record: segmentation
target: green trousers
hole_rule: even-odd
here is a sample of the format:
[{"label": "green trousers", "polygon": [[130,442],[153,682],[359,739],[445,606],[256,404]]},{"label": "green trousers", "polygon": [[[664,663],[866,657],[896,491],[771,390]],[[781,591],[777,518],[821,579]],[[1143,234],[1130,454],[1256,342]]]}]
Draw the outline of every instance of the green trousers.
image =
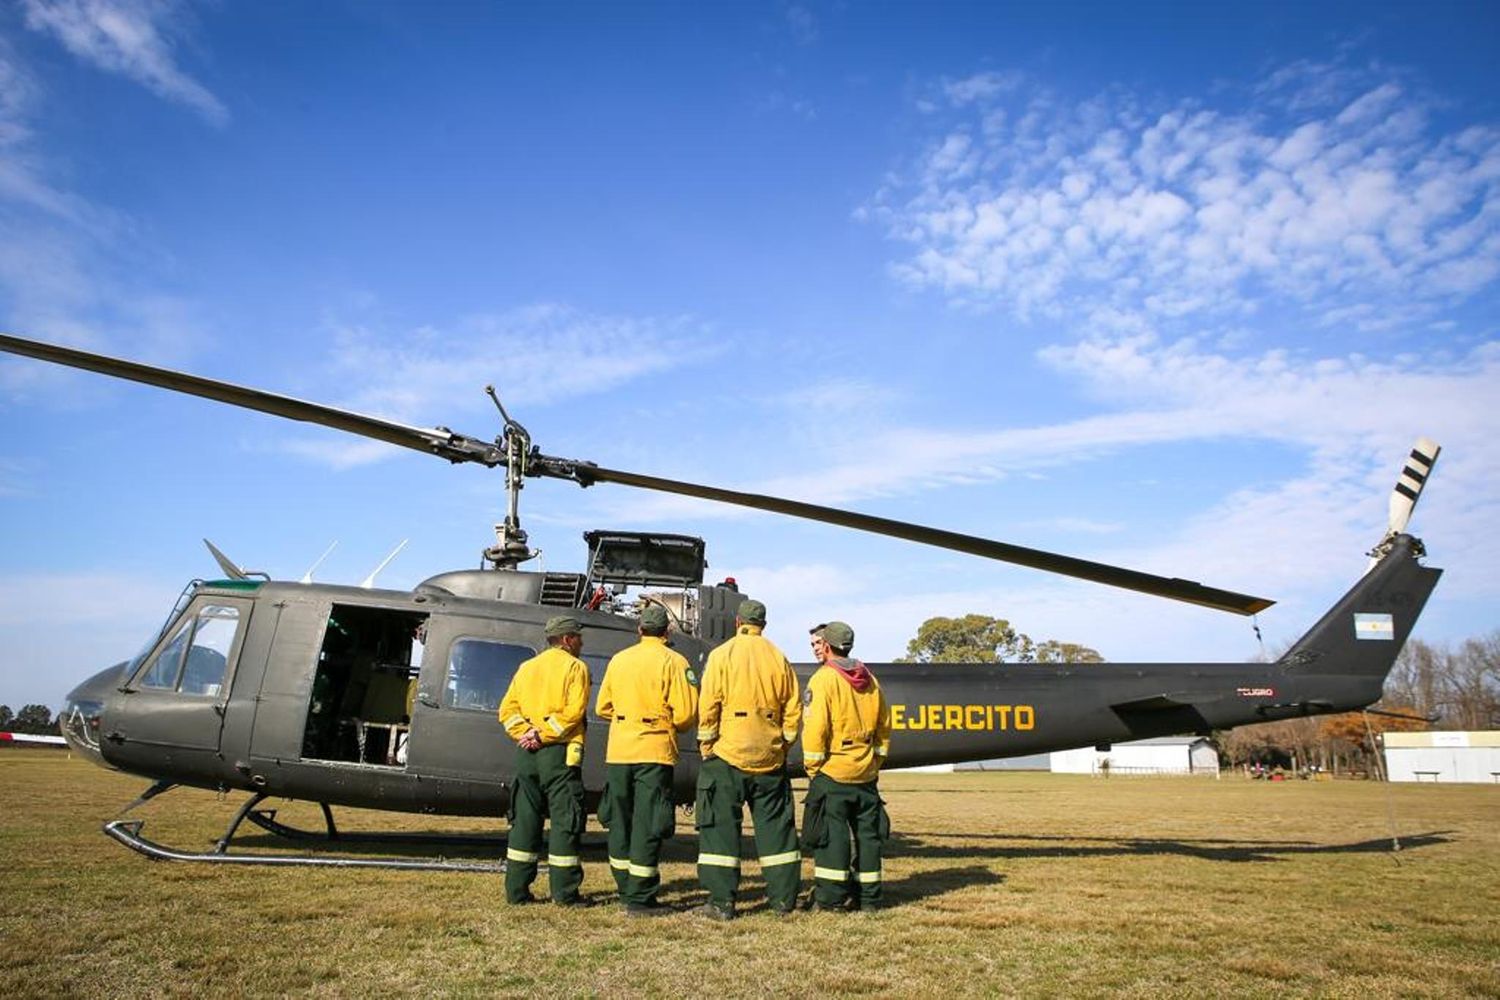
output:
[{"label": "green trousers", "polygon": [[621,900],[626,903],[651,904],[655,901],[660,882],[659,859],[663,842],[672,836],[675,826],[675,809],[672,799],[672,765],[656,763],[612,764],[606,766],[606,787],[599,809],[600,822],[608,829],[609,861]]},{"label": "green trousers", "polygon": [[882,843],[889,837],[889,822],[878,793],[877,781],[860,784],[846,784],[819,774],[811,780],[805,804],[803,831],[804,843],[814,851],[814,897],[820,905],[839,907],[851,899],[861,906],[879,904],[882,897]]},{"label": "green trousers", "polygon": [[523,902],[530,896],[529,889],[536,876],[543,845],[543,823],[548,816],[551,820],[547,849],[551,898],[562,903],[577,902],[583,875],[579,855],[579,844],[586,818],[581,767],[567,765],[568,744],[552,744],[534,752],[517,749],[516,773],[511,792],[505,889],[508,902]]},{"label": "green trousers", "polygon": [[701,885],[709,892],[711,903],[732,913],[740,878],[740,841],[744,805],[750,806],[756,848],[771,908],[786,911],[794,908],[800,883],[800,856],[794,822],[794,804],[790,781],[784,773],[758,774],[743,772],[719,758],[712,757],[702,763],[698,776],[695,814],[700,842],[698,872]]}]

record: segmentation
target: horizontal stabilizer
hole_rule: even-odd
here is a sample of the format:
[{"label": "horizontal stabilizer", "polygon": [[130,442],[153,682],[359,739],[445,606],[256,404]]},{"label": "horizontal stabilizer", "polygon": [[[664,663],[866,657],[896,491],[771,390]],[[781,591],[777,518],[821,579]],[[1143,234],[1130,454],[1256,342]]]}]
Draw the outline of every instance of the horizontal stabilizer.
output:
[{"label": "horizontal stabilizer", "polygon": [[1157,695],[1114,704],[1109,707],[1114,711],[1123,714],[1131,714],[1169,711],[1196,706],[1218,700],[1219,695],[1212,693],[1195,692],[1176,692]]}]

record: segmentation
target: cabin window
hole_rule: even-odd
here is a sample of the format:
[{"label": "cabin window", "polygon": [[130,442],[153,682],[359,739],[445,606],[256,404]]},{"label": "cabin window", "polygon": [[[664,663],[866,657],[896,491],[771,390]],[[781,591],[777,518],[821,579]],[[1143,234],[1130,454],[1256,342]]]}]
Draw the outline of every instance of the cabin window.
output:
[{"label": "cabin window", "polygon": [[196,614],[181,624],[176,633],[147,666],[139,682],[139,687],[178,691],[187,694],[215,697],[221,693],[230,654],[239,624],[239,609],[232,606],[209,604],[199,609]]},{"label": "cabin window", "polygon": [[515,644],[464,637],[454,642],[450,656],[443,702],[449,707],[495,713],[519,665],[537,654],[532,648]]}]

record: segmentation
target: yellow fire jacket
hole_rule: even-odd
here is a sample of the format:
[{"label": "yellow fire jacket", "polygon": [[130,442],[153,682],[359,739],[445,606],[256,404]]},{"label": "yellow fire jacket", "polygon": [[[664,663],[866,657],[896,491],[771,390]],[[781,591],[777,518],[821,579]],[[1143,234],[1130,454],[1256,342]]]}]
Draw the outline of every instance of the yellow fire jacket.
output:
[{"label": "yellow fire jacket", "polygon": [[803,732],[803,759],[808,776],[814,776],[821,772],[831,779],[848,784],[863,784],[875,779],[889,751],[891,724],[889,707],[877,682],[870,674],[870,687],[858,692],[833,666],[823,665],[809,680]]},{"label": "yellow fire jacket", "polygon": [[590,689],[588,667],[561,647],[552,646],[520,665],[500,704],[498,712],[500,723],[513,738],[518,740],[529,728],[536,728],[544,745],[564,742],[582,744]]},{"label": "yellow fire jacket", "polygon": [[800,686],[784,654],[753,625],[741,625],[736,635],[709,653],[700,691],[698,740],[706,755],[709,751],[741,770],[752,773],[770,773],[783,767],[787,746],[796,739],[801,716]]},{"label": "yellow fire jacket", "polygon": [[667,646],[665,637],[642,636],[639,643],[612,656],[600,685],[595,714],[610,725],[605,762],[617,764],[649,763],[674,764],[679,757],[675,734],[690,729],[697,717],[698,691],[688,680],[689,664],[685,658]]}]

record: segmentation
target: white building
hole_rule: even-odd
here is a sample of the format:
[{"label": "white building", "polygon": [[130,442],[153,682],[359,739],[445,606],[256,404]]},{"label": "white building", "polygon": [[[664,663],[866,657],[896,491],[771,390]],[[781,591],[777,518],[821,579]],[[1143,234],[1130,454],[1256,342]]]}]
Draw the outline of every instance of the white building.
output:
[{"label": "white building", "polygon": [[1500,731],[1473,732],[1440,731],[1420,733],[1383,733],[1385,764],[1390,781],[1460,783],[1500,783]]},{"label": "white building", "polygon": [[1089,747],[1051,753],[1051,770],[1055,773],[1108,774],[1129,775],[1150,774],[1219,775],[1218,753],[1209,739],[1201,737],[1165,737],[1114,744],[1108,751]]}]

